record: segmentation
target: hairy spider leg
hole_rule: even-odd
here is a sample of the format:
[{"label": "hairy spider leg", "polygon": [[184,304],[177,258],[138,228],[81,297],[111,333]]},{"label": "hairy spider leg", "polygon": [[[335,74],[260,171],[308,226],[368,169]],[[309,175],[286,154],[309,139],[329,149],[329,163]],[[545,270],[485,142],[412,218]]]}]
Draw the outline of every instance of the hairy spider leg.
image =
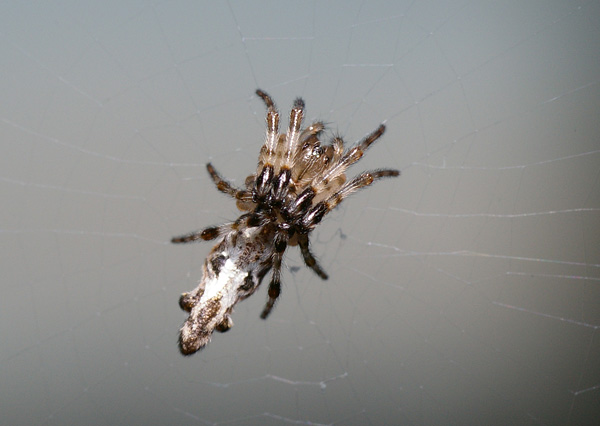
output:
[{"label": "hairy spider leg", "polygon": [[268,290],[268,299],[264,308],[260,316],[262,319],[266,319],[270,313],[281,292],[281,264],[284,253],[287,247],[287,235],[278,231],[275,237],[273,260],[272,275]]},{"label": "hairy spider leg", "polygon": [[305,264],[315,272],[321,279],[327,280],[328,276],[316,260],[310,251],[309,246],[309,241],[308,234],[301,234],[298,238],[298,244],[300,248]]},{"label": "hairy spider leg", "polygon": [[345,184],[342,188],[325,200],[317,203],[303,219],[302,224],[309,232],[322,220],[324,216],[332,210],[343,201],[346,197],[360,189],[369,186],[377,180],[386,177],[395,177],[400,175],[400,171],[393,169],[383,169],[364,172]]},{"label": "hairy spider leg", "polygon": [[227,180],[223,179],[220,175],[212,165],[211,163],[207,163],[206,167],[209,174],[216,186],[219,191],[224,193],[228,195],[237,200],[247,202],[252,200],[252,195],[249,191],[236,188],[230,184]]}]

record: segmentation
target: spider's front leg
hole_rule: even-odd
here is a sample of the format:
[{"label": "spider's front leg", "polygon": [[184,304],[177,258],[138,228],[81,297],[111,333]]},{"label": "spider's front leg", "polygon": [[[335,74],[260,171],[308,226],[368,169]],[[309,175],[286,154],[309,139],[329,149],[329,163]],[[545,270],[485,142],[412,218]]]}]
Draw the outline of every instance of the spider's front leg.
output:
[{"label": "spider's front leg", "polygon": [[324,216],[336,207],[347,197],[358,190],[371,185],[376,181],[382,178],[399,176],[400,172],[394,169],[381,169],[364,172],[345,184],[336,192],[324,200],[319,202],[310,208],[310,209],[303,217],[301,221],[301,226],[306,232],[310,232],[320,223]]}]

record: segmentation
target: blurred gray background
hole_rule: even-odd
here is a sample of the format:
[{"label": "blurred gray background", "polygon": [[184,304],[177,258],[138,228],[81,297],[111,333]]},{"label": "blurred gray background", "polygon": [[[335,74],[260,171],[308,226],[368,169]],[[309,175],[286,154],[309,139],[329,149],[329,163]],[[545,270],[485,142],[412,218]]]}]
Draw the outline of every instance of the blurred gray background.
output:
[{"label": "blurred gray background", "polygon": [[[597,1],[230,1],[212,2],[173,1],[5,2],[0,7],[0,189],[1,193],[0,416],[3,424],[95,425],[180,424],[443,425],[447,424],[596,425],[600,412],[600,7]],[[402,177],[383,181],[346,201],[313,233],[313,249],[331,278],[325,283],[304,267],[297,249],[287,252],[281,299],[267,322],[258,318],[266,297],[266,285],[236,308],[232,331],[215,336],[205,351],[184,359],[175,345],[184,314],[178,307],[178,295],[195,287],[211,243],[174,247],[171,236],[236,218],[239,213],[230,199],[215,190],[204,169],[208,160],[238,186],[253,169],[264,135],[264,105],[253,93],[258,86],[272,95],[285,116],[296,95],[306,99],[308,120],[323,120],[351,144],[385,121],[389,130],[349,174],[373,167],[400,167]]]}]

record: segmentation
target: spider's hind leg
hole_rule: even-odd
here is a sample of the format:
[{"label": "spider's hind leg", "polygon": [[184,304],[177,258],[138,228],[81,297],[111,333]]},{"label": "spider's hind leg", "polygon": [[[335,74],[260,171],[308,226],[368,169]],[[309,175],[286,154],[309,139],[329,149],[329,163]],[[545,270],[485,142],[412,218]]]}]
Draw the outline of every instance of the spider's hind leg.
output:
[{"label": "spider's hind leg", "polygon": [[299,236],[298,243],[305,263],[307,267],[311,268],[319,277],[325,280],[329,278],[327,274],[318,263],[315,258],[310,251],[309,246],[309,239],[307,234],[302,234],[304,235]]},{"label": "spider's hind leg", "polygon": [[270,313],[281,293],[281,264],[284,252],[287,247],[287,239],[279,234],[275,238],[275,252],[273,256],[272,277],[268,290],[268,300],[260,316],[262,319],[266,319]]},{"label": "spider's hind leg", "polygon": [[[268,293],[269,298],[260,316],[261,319],[266,319],[270,314],[275,303],[279,296],[281,291],[281,286],[280,279],[278,276],[277,280],[272,280],[269,286]],[[280,275],[279,271],[277,275]],[[275,274],[275,269],[273,273]]]}]

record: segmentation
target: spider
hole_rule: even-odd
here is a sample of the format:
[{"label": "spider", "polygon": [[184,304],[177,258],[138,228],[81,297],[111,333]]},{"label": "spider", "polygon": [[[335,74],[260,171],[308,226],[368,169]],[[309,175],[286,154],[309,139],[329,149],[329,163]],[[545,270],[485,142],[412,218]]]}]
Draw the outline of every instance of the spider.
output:
[{"label": "spider", "polygon": [[325,127],[323,122],[317,121],[302,129],[305,103],[301,98],[296,98],[291,109],[287,133],[279,133],[279,114],[271,97],[260,89],[255,92],[266,105],[266,139],[260,151],[256,173],[246,177],[244,189],[236,188],[222,177],[210,163],[205,167],[218,190],[233,198],[243,213],[236,221],[171,238],[173,243],[187,243],[202,240],[218,240],[203,264],[203,278],[192,292],[181,294],[179,306],[190,314],[180,330],[179,347],[182,354],[190,355],[202,348],[210,341],[213,331],[225,332],[233,326],[231,314],[236,303],[253,294],[267,273],[272,270],[267,302],[260,316],[264,319],[268,317],[281,292],[281,276],[282,258],[288,246],[299,246],[305,264],[324,280],[329,278],[309,249],[309,235],[326,215],[351,194],[381,178],[399,176],[400,172],[394,169],[378,169],[364,172],[346,182],[345,170],[362,157],[365,152],[385,131],[383,123],[351,149],[346,150],[341,137],[334,137],[330,144],[322,145],[319,138]]}]

